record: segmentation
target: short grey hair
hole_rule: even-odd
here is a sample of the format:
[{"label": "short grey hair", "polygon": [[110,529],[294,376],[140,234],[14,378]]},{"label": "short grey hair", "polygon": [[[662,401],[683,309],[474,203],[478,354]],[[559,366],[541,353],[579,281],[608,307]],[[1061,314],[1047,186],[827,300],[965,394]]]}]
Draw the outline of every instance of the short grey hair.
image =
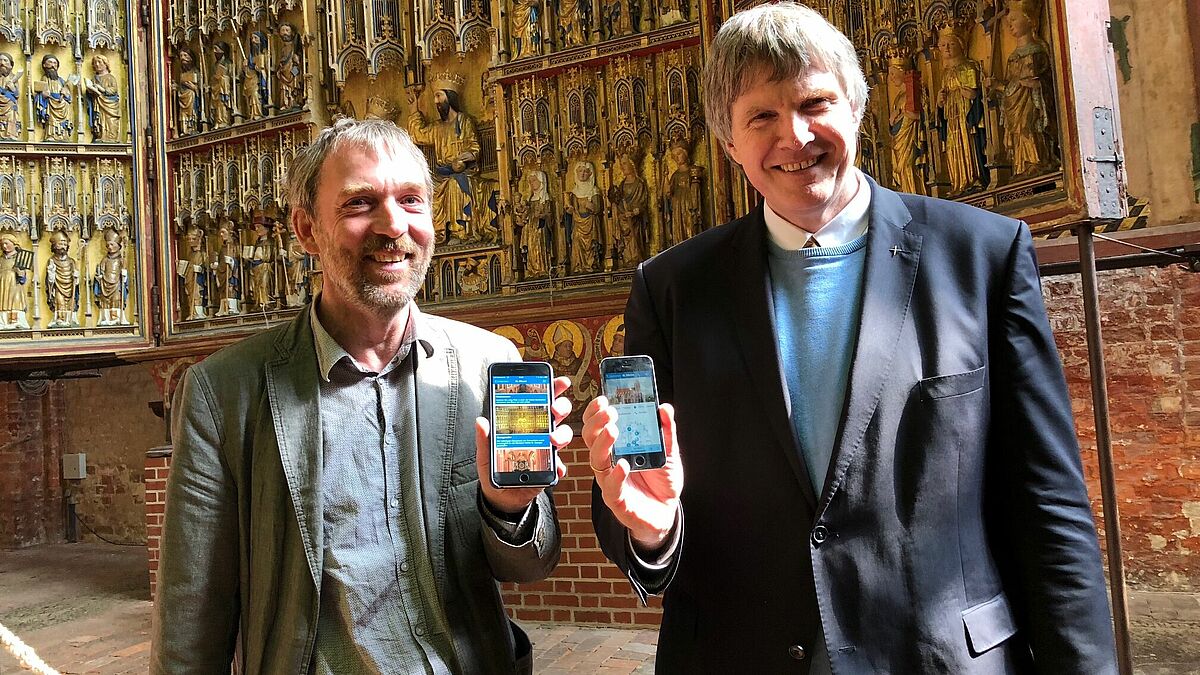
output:
[{"label": "short grey hair", "polygon": [[847,37],[815,10],[793,2],[760,5],[733,15],[721,26],[709,48],[704,71],[704,104],[707,125],[724,145],[732,140],[731,110],[735,101],[765,73],[772,82],[795,78],[809,68],[818,67],[829,71],[837,77],[855,113],[861,118],[867,101],[868,87],[854,47]]},{"label": "short grey hair", "polygon": [[322,167],[329,155],[343,146],[352,146],[371,149],[382,154],[403,158],[408,157],[421,168],[428,194],[432,195],[433,181],[427,159],[408,132],[388,120],[359,120],[351,118],[341,118],[322,131],[312,143],[298,152],[288,168],[286,180],[286,190],[289,206],[313,215]]}]

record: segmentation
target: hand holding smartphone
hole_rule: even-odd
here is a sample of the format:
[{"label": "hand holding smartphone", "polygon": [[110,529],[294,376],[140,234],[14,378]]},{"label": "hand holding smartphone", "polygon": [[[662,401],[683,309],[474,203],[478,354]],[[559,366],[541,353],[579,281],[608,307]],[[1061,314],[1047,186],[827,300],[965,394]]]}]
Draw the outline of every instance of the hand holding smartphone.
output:
[{"label": "hand holding smartphone", "polygon": [[491,427],[490,440],[490,482],[497,488],[545,487],[556,484],[558,479],[556,451],[551,439],[553,420],[551,405],[553,398],[553,374],[550,364],[542,362],[498,362],[490,365],[488,371],[489,404],[487,412]]},{"label": "hand holding smartphone", "polygon": [[618,434],[614,444],[612,463],[626,458],[632,472],[660,468],[666,464],[666,454],[658,411],[659,404],[652,360],[646,356],[621,356],[602,359],[600,366],[603,393],[618,414],[617,425]]}]

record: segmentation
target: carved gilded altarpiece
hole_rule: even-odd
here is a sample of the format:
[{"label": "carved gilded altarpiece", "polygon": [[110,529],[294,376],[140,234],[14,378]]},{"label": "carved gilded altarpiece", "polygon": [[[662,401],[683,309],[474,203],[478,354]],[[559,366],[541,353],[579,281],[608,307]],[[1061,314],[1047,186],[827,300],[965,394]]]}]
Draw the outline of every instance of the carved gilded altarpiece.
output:
[{"label": "carved gilded altarpiece", "polygon": [[72,353],[103,349],[138,349],[149,345],[151,330],[148,296],[153,241],[135,187],[146,183],[145,137],[133,132],[144,120],[135,114],[135,99],[147,84],[131,64],[143,57],[141,47],[132,39],[134,4],[115,0],[52,0],[48,2],[0,1],[0,349],[10,355]]},{"label": "carved gilded altarpiece", "polygon": [[[438,250],[418,300],[428,309],[485,325],[538,326],[537,350],[564,342],[572,317],[617,322],[632,271],[640,261],[746,211],[757,198],[706,130],[702,110],[704,47],[716,25],[744,3],[608,0],[182,0],[133,6],[101,0],[34,3],[0,0],[0,285],[0,340],[47,344],[117,332],[182,353],[210,348],[288,318],[320,291],[321,267],[294,241],[281,182],[296,152],[337,116],[390,119],[410,132],[435,168],[434,219]],[[1107,52],[1078,4],[1054,0],[817,0],[811,4],[851,36],[873,91],[863,117],[858,163],[885,186],[965,201],[1027,219],[1037,229],[1086,217],[1121,217],[1120,171],[1097,141],[1117,112],[1091,76],[1103,70]],[[133,22],[146,26],[147,69],[131,68]],[[585,322],[587,335],[571,342],[592,344],[600,326]]]}]

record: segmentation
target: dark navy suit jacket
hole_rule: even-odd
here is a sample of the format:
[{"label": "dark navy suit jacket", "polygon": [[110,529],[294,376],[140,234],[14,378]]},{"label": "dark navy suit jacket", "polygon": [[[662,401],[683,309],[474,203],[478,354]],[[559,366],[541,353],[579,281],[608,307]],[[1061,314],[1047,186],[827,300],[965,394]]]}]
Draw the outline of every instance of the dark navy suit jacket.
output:
[{"label": "dark navy suit jacket", "polygon": [[[685,242],[642,264],[635,277],[625,316],[627,352],[653,356],[662,399],[675,404],[685,480],[682,502],[687,526],[665,596],[657,662],[658,672],[807,672],[813,645],[821,621],[834,673],[1116,673],[1114,645],[1094,522],[1087,497],[1064,377],[1047,321],[1030,234],[1021,222],[952,202],[896,193],[872,183],[863,307],[844,412],[824,489],[814,494],[789,421],[790,402],[776,346],[762,209]],[[594,492],[593,517],[604,552],[630,574],[624,531]]]}]

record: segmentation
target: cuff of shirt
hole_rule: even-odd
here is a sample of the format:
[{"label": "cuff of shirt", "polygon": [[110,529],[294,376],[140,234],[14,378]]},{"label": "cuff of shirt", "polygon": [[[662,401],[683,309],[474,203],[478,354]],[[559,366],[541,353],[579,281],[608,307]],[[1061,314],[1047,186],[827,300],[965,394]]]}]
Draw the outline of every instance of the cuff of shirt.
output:
[{"label": "cuff of shirt", "polygon": [[513,546],[521,546],[533,540],[534,526],[537,520],[537,499],[533,500],[522,513],[514,514],[503,514],[490,505],[480,492],[478,496],[479,509],[485,522],[497,535],[504,542]]},{"label": "cuff of shirt", "polygon": [[665,543],[649,555],[639,552],[627,529],[626,533],[626,547],[632,567],[637,570],[640,579],[648,581],[660,578],[669,567],[673,558],[677,553],[680,543],[680,513],[677,509],[676,517]]}]

